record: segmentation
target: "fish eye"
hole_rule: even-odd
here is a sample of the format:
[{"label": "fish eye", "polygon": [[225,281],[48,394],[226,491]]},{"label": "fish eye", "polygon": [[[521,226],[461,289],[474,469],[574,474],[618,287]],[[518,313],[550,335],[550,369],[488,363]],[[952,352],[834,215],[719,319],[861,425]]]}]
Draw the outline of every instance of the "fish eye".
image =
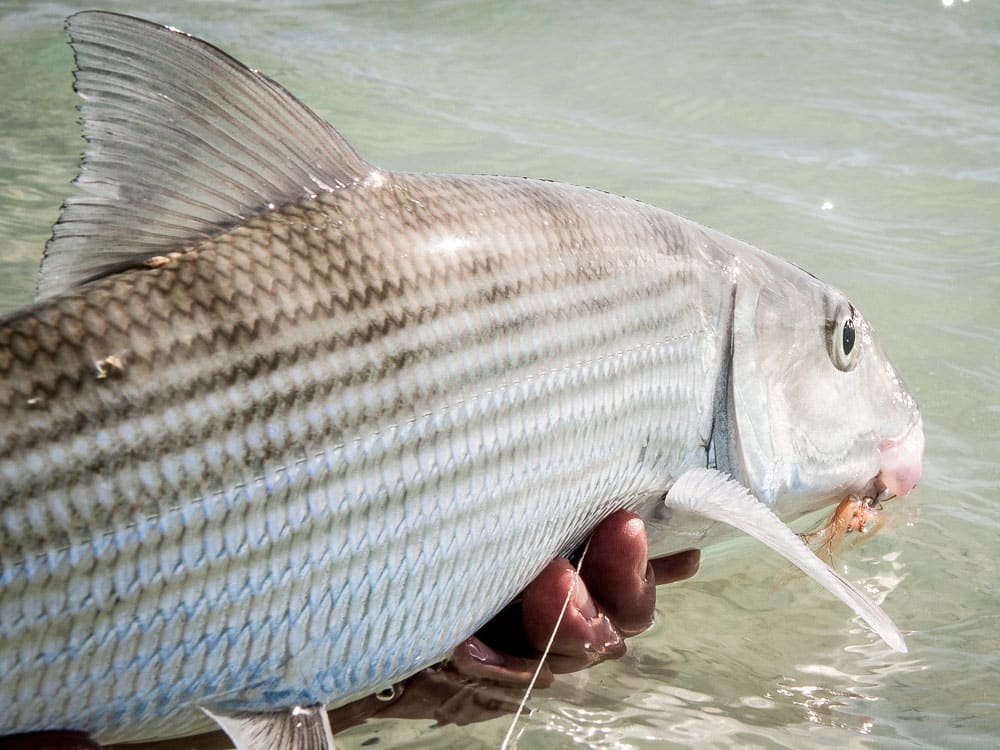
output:
[{"label": "fish eye", "polygon": [[844,354],[849,357],[855,345],[855,333],[854,324],[852,319],[846,319],[842,329],[842,336],[841,347]]},{"label": "fish eye", "polygon": [[859,358],[860,342],[858,338],[857,326],[855,321],[857,316],[855,309],[850,304],[843,304],[838,313],[828,326],[828,348],[831,359],[836,367],[842,371],[847,372],[854,368]]}]

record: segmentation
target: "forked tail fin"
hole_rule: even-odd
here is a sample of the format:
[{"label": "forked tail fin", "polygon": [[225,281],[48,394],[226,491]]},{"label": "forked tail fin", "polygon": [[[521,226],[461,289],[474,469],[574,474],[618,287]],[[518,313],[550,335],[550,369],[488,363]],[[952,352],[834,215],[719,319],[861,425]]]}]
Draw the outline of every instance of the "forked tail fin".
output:
[{"label": "forked tail fin", "polygon": [[87,145],[77,183],[86,193],[67,199],[46,249],[39,272],[38,295],[42,299],[84,282],[134,266],[156,255],[184,249],[277,207],[356,184],[374,171],[333,128],[278,84],[206,42],[172,28],[133,17],[100,11],[84,11],[68,18],[66,25],[76,60],[75,89],[81,98],[80,118]]}]

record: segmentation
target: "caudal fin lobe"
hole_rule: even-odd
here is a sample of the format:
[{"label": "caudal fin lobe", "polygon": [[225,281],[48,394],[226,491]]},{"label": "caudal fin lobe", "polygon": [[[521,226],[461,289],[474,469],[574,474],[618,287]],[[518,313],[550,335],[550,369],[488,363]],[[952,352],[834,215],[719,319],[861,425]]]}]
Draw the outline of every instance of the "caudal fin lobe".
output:
[{"label": "caudal fin lobe", "polygon": [[200,242],[273,208],[351,185],[367,177],[373,170],[334,129],[273,80],[249,68],[212,45],[172,28],[129,16],[99,11],[85,11],[69,17],[66,26],[76,60],[75,89],[82,99],[81,121],[87,145],[77,183],[86,193],[66,200],[42,260],[38,282],[38,298],[50,297],[73,286]]}]

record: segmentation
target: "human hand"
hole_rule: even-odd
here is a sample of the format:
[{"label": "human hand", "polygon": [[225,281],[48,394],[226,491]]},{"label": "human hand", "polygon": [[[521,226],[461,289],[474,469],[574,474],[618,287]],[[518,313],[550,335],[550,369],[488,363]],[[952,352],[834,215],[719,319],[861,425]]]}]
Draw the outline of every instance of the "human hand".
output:
[{"label": "human hand", "polygon": [[645,631],[653,621],[656,585],[687,579],[696,573],[700,558],[698,550],[689,550],[648,562],[645,526],[637,515],[619,510],[597,526],[591,536],[578,578],[574,566],[565,558],[555,558],[529,585],[519,597],[474,636],[461,643],[447,662],[422,671],[387,691],[329,712],[335,732],[373,717],[434,718],[440,723],[468,724],[514,711],[555,628],[568,594],[571,598],[535,684],[550,685],[554,674],[580,670],[625,653],[624,638]]}]

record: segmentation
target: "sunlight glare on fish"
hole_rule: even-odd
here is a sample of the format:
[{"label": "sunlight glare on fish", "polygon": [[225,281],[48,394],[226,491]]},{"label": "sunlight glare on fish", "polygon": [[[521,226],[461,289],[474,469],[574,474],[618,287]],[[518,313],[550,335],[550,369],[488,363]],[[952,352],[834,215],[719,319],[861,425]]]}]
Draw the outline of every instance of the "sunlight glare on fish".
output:
[{"label": "sunlight glare on fish", "polygon": [[428,250],[436,254],[447,255],[454,255],[469,247],[470,242],[469,238],[455,235],[447,235],[429,243]]}]

